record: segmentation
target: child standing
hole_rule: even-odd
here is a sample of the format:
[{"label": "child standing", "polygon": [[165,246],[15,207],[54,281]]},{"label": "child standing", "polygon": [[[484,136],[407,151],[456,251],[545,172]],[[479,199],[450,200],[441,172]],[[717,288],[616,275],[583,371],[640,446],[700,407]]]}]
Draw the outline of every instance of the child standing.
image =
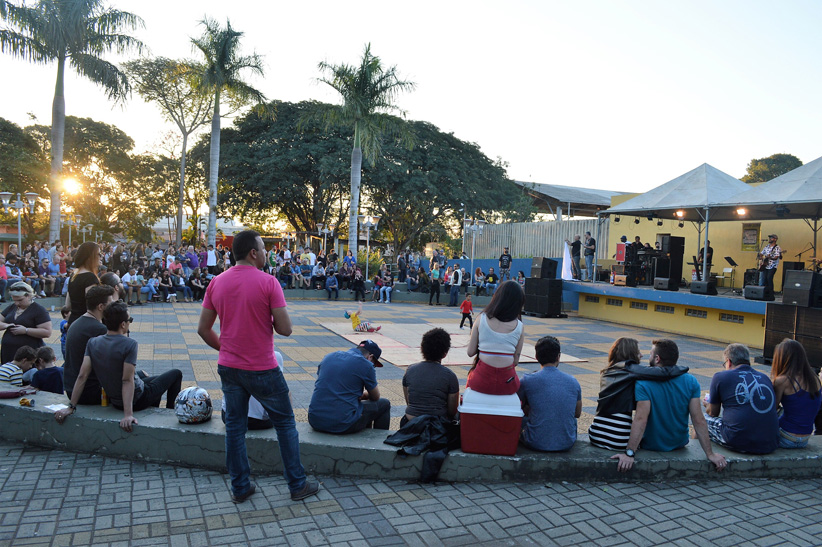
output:
[{"label": "child standing", "polygon": [[62,321],[60,323],[59,328],[61,335],[61,349],[64,362],[65,361],[66,349],[66,341],[68,326],[68,322],[67,320],[70,314],[71,310],[71,306],[65,306],[61,308]]},{"label": "child standing", "polygon": [[381,326],[374,327],[370,322],[362,320],[361,316],[362,312],[362,302],[360,302],[357,311],[346,311],[344,315],[346,318],[350,318],[352,322],[352,327],[355,332],[376,332],[380,330]]},{"label": "child standing", "polygon": [[468,319],[469,323],[469,328],[473,329],[473,325],[472,314],[473,310],[471,298],[471,294],[466,294],[465,298],[461,304],[460,309],[462,313],[462,319],[460,325],[460,329],[463,329],[465,320]]}]

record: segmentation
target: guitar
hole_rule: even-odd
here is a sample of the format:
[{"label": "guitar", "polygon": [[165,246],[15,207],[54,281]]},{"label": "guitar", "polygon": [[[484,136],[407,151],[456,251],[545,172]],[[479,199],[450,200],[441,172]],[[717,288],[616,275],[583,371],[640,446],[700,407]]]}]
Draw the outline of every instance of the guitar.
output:
[{"label": "guitar", "polygon": [[770,260],[776,260],[781,259],[783,255],[784,249],[781,249],[782,252],[778,253],[778,256],[775,256],[773,252],[776,247],[774,246],[767,253],[765,249],[759,253],[757,267],[758,271],[765,271],[766,267]]}]

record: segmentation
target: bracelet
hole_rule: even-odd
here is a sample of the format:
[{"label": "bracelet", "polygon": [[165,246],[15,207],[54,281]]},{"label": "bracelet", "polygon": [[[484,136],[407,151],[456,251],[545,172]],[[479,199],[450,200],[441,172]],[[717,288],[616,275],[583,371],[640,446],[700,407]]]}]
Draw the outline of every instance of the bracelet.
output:
[{"label": "bracelet", "polygon": [[76,411],[76,405],[70,402],[69,401],[68,407],[74,411],[75,409]]},{"label": "bracelet", "polygon": [[26,335],[28,334],[28,330],[26,326],[24,333]]}]

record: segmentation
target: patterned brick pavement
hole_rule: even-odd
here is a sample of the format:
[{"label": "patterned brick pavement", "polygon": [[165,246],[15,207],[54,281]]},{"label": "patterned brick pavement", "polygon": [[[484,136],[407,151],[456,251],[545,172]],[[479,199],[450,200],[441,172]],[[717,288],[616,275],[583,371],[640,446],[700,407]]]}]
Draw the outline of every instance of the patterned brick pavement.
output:
[{"label": "patterned brick pavement", "polygon": [[420,484],[395,481],[356,481],[319,477],[323,487],[318,496],[299,503],[290,502],[286,481],[280,476],[257,476],[258,493],[239,506],[230,502],[227,477],[216,472],[21,447],[0,441],[0,546],[205,546],[340,545],[363,546],[404,545],[425,546],[448,545],[640,545],[820,545],[822,530],[819,508],[822,498],[822,480],[796,481],[759,480],[720,482],[681,482],[634,484]]}]

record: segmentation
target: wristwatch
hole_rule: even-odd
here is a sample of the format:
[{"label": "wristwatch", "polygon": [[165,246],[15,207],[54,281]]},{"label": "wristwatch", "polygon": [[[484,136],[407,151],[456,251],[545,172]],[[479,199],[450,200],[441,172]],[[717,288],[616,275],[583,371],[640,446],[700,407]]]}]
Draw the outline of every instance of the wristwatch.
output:
[{"label": "wristwatch", "polygon": [[635,457],[635,453],[634,450],[632,450],[626,447],[625,454],[630,457]]},{"label": "wristwatch", "polygon": [[73,410],[76,410],[76,405],[70,402],[69,401],[68,407]]}]

